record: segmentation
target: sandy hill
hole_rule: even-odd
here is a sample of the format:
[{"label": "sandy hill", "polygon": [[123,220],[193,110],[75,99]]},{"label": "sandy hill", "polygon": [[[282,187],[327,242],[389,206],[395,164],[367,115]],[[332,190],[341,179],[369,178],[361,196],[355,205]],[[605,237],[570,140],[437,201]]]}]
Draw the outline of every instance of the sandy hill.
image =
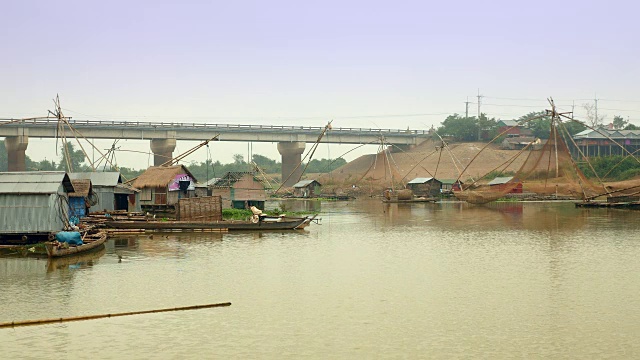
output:
[{"label": "sandy hill", "polygon": [[[447,149],[439,150],[440,142],[427,141],[408,151],[397,151],[389,153],[381,152],[377,154],[364,155],[335,170],[330,174],[326,174],[320,177],[320,182],[343,187],[355,185],[360,186],[365,183],[369,186],[390,186],[393,177],[394,183],[409,181],[416,177],[429,177],[433,176],[439,179],[456,179],[464,168],[478,155],[462,177],[463,182],[471,178],[477,178],[508,162],[519,151],[498,149],[498,145],[491,144],[483,152],[479,152],[487,143],[458,143],[450,144]],[[525,160],[525,156],[520,156],[508,166],[508,170],[517,170]]]}]

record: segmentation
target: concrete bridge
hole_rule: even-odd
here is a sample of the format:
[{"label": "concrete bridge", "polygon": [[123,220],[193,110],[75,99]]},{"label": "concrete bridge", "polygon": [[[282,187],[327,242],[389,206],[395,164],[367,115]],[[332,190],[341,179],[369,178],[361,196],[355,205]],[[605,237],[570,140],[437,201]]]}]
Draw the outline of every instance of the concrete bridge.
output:
[{"label": "concrete bridge", "polygon": [[[282,157],[282,178],[286,179],[300,161],[307,143],[315,143],[324,127],[218,124],[115,121],[69,120],[70,124],[85,137],[89,139],[127,139],[150,140],[150,147],[154,155],[154,165],[158,166],[173,156],[177,140],[190,140],[203,141],[219,135],[218,141],[267,142],[275,142]],[[5,144],[8,153],[9,171],[24,171],[26,167],[25,162],[25,153],[30,138],[56,138],[58,119],[28,119],[0,126],[0,137],[6,137]],[[382,136],[386,143],[408,148],[419,144],[429,137],[429,132],[424,130],[375,129],[367,128],[337,128],[333,127],[322,139],[322,143],[355,144],[379,143]],[[288,186],[300,176],[294,173],[290,178]],[[71,137],[71,132],[65,125],[67,137]],[[302,172],[301,167],[295,172]]]}]

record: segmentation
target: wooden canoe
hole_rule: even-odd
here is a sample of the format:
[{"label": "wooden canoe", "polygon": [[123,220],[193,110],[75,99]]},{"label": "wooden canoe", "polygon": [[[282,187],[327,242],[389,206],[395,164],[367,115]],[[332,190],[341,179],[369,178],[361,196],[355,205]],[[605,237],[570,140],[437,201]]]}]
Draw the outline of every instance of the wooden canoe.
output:
[{"label": "wooden canoe", "polygon": [[103,231],[96,234],[86,236],[83,239],[84,244],[76,246],[60,243],[56,241],[44,243],[49,257],[60,257],[72,255],[92,250],[102,246],[107,239],[107,233]]},{"label": "wooden canoe", "polygon": [[105,223],[107,227],[117,229],[131,229],[154,230],[158,231],[167,230],[189,230],[212,229],[226,229],[229,231],[253,231],[276,230],[297,230],[305,228],[315,219],[317,215],[298,218],[299,217],[266,218],[255,223],[250,221],[226,221],[204,222],[176,221],[160,221],[156,220],[150,221],[126,221],[110,220]]}]

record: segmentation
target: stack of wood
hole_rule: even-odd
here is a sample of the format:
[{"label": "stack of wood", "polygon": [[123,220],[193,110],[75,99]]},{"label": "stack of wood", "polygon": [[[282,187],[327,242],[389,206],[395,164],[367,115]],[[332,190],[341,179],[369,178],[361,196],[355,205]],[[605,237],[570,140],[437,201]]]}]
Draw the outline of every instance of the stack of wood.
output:
[{"label": "stack of wood", "polygon": [[207,197],[185,198],[179,200],[176,210],[176,218],[180,221],[205,222],[220,221],[222,220],[222,203],[221,196],[209,196]]}]

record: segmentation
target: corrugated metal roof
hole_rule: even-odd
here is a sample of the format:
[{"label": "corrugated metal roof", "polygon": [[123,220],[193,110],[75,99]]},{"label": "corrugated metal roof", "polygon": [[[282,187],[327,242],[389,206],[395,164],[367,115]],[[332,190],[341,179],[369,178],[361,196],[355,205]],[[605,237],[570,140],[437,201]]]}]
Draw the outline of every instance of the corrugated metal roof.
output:
[{"label": "corrugated metal roof", "polygon": [[488,183],[490,185],[497,185],[504,184],[508,182],[514,178],[512,177],[497,177]]},{"label": "corrugated metal roof", "polygon": [[500,123],[501,121],[504,125],[505,126],[513,127],[518,125],[518,121],[516,120],[499,120]]},{"label": "corrugated metal roof", "polygon": [[67,192],[73,192],[73,187],[66,172],[43,172],[37,171],[35,172],[6,172],[0,173],[0,193],[36,193],[45,194],[58,192],[61,183]]},{"label": "corrugated metal roof", "polygon": [[[441,183],[445,185],[452,185],[457,182],[455,179],[440,179]],[[462,184],[464,183],[460,180],[458,180],[458,183]]]},{"label": "corrugated metal roof", "polygon": [[408,184],[423,184],[428,182],[434,178],[432,177],[424,178],[418,177],[420,178],[415,178],[407,183]]},{"label": "corrugated metal roof", "polygon": [[301,188],[305,187],[314,182],[318,183],[318,185],[321,185],[318,181],[314,180],[302,180],[292,186],[295,188]]},{"label": "corrugated metal roof", "polygon": [[69,178],[73,180],[80,179],[90,179],[93,186],[115,186],[119,183],[123,183],[119,172],[83,172],[81,173],[69,173]]}]

